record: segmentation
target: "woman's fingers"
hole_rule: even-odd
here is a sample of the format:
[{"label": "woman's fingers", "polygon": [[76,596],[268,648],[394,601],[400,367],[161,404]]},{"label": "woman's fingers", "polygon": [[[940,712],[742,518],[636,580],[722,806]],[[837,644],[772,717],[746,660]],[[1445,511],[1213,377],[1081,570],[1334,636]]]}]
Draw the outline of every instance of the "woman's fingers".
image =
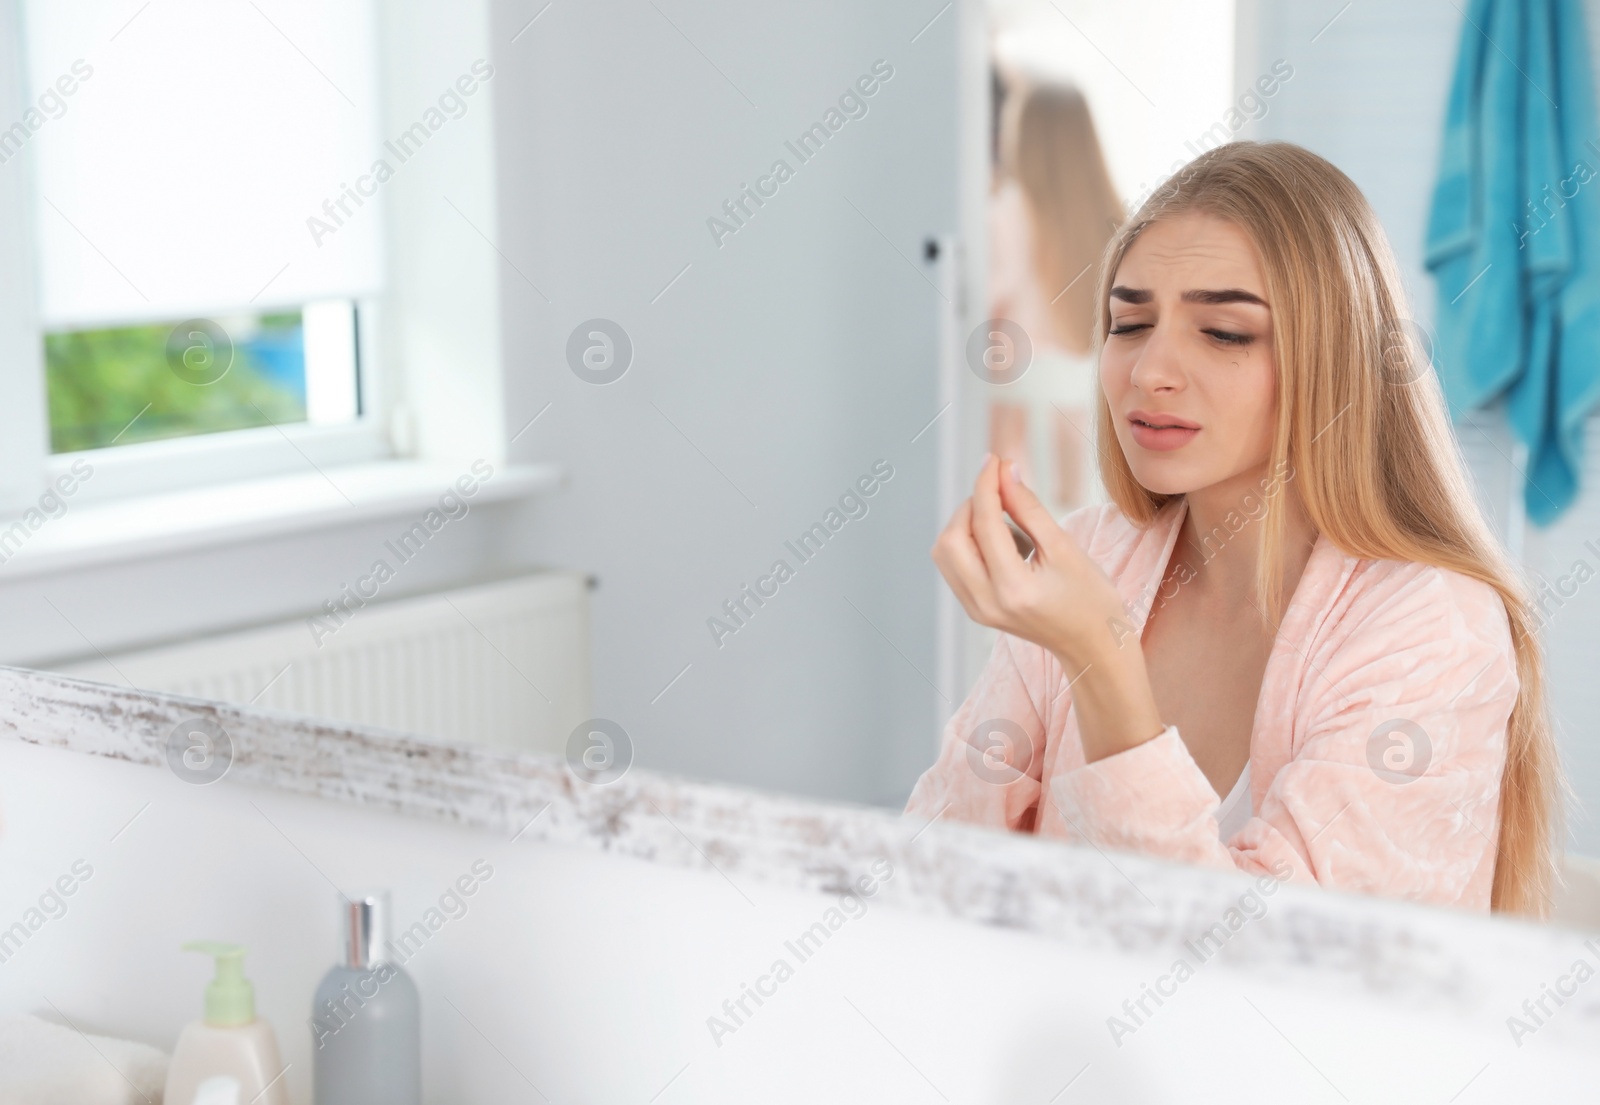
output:
[{"label": "woman's fingers", "polygon": [[989,579],[996,581],[1012,575],[1023,563],[1015,542],[1004,522],[1000,492],[1000,470],[1004,462],[991,454],[980,472],[972,500],[972,533],[978,549],[988,570]]},{"label": "woman's fingers", "polygon": [[987,569],[973,539],[972,528],[973,503],[969,498],[960,505],[936,543],[933,554],[936,565],[971,618],[986,623],[993,616],[993,591]]},{"label": "woman's fingers", "polygon": [[1032,490],[1015,478],[1008,465],[1002,467],[998,483],[999,499],[1003,508],[1034,541],[1036,547],[1046,550],[1056,548],[1062,531],[1054,518]]},{"label": "woman's fingers", "polygon": [[951,591],[956,597],[969,618],[975,622],[985,624],[984,614],[961,578],[954,574],[947,574],[945,578]]}]

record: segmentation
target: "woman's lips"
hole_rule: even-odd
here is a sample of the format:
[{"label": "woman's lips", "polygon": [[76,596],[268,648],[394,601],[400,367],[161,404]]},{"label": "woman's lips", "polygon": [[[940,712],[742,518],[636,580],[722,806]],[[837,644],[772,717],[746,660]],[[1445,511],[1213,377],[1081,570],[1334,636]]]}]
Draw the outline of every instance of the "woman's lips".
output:
[{"label": "woman's lips", "polygon": [[1131,418],[1129,423],[1132,435],[1137,444],[1146,449],[1165,452],[1177,449],[1186,444],[1201,431],[1197,428],[1170,426],[1156,428]]}]

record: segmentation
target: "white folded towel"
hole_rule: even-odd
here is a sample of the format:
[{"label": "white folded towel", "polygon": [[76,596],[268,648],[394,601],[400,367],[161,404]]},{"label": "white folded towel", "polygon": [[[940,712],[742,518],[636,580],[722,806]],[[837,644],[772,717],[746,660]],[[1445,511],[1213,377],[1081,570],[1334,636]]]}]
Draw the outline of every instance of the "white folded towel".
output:
[{"label": "white folded towel", "polygon": [[89,1035],[27,1015],[4,1015],[0,1017],[0,1105],[161,1105],[169,1055],[149,1045],[120,1039]]}]

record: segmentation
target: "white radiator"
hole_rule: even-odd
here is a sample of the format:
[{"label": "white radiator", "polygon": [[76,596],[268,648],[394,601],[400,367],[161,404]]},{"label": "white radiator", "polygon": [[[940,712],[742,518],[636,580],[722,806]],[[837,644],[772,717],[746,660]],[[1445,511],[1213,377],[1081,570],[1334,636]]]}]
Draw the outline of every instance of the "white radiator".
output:
[{"label": "white radiator", "polygon": [[54,666],[64,674],[239,704],[251,704],[334,720],[377,726],[440,739],[562,754],[571,731],[590,714],[588,586],[582,574],[546,572],[441,593],[348,607],[336,621],[325,613],[294,621]]}]

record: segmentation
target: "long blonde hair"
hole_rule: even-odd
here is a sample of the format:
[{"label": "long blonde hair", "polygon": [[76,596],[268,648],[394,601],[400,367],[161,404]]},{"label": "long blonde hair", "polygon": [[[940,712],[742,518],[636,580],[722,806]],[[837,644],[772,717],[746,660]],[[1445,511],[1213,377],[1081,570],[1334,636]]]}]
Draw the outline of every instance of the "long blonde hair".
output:
[{"label": "long blonde hair", "polygon": [[[1486,583],[1499,593],[1509,618],[1521,688],[1509,720],[1491,910],[1547,918],[1558,874],[1556,834],[1564,821],[1560,797],[1566,787],[1548,716],[1537,612],[1520,573],[1484,519],[1472,491],[1437,376],[1411,332],[1403,290],[1387,238],[1364,196],[1345,174],[1318,155],[1291,143],[1238,141],[1203,153],[1159,187],[1107,247],[1097,289],[1096,351],[1102,347],[1110,322],[1109,287],[1128,248],[1151,222],[1185,212],[1204,212],[1227,220],[1248,233],[1259,255],[1272,308],[1279,403],[1269,471],[1292,471],[1310,523],[1346,555],[1435,565]],[[1281,496],[1271,496],[1263,522],[1256,597],[1274,626],[1280,621],[1285,512]],[[1149,492],[1135,479],[1120,449],[1101,449],[1099,467],[1108,495],[1135,525],[1146,525],[1173,496]],[[1115,442],[1115,428],[1104,392],[1098,391],[1098,438]]]},{"label": "long blonde hair", "polygon": [[1113,185],[1083,93],[1071,86],[1019,79],[1016,91],[1005,100],[1000,127],[1000,167],[1003,174],[1016,180],[1028,201],[1033,220],[1035,276],[1044,295],[1050,297],[1049,308],[1058,339],[1069,351],[1080,354],[1091,350],[1097,310],[1092,270],[1126,213]]}]

